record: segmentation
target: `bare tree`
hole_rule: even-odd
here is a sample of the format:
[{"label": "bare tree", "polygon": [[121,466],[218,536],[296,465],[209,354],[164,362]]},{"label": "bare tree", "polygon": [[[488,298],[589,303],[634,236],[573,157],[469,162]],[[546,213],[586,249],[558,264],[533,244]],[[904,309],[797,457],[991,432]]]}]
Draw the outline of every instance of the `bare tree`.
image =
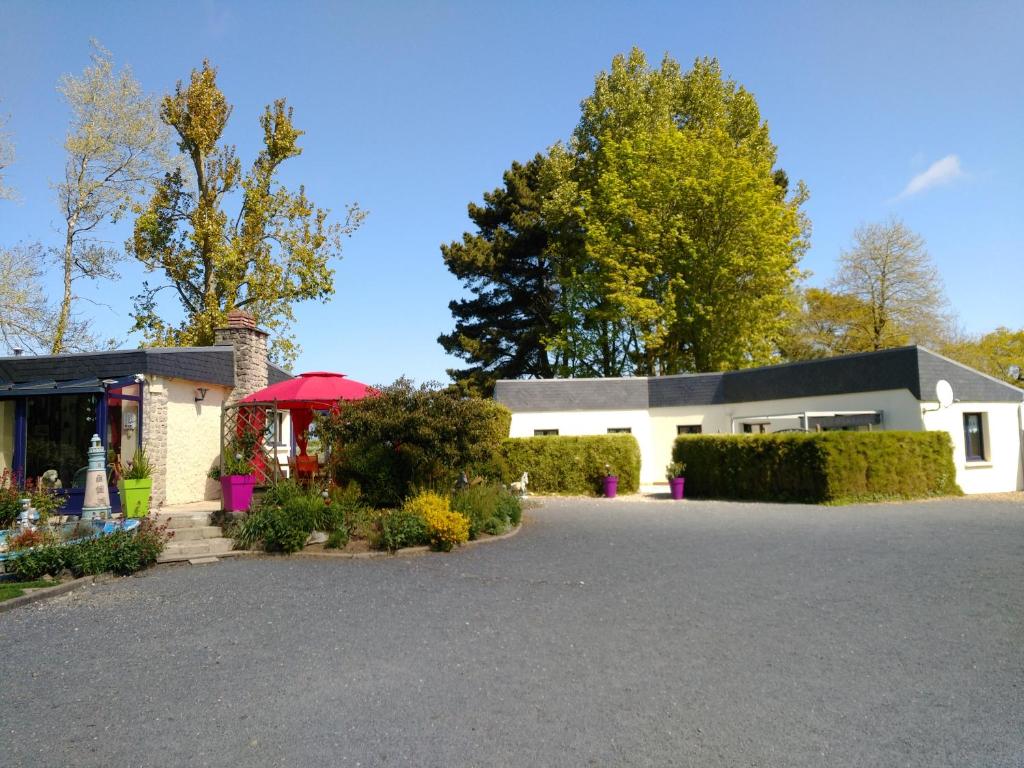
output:
[{"label": "bare tree", "polygon": [[833,293],[855,299],[853,315],[848,318],[848,348],[859,350],[875,350],[911,343],[939,345],[951,330],[953,319],[944,293],[942,279],[925,247],[924,240],[901,221],[894,218],[883,224],[866,224],[854,231],[854,248],[841,254],[838,272],[830,287]]},{"label": "bare tree", "polygon": [[4,172],[14,161],[15,155],[13,142],[9,134],[5,129],[7,119],[0,113],[0,200],[5,199],[12,199],[16,196],[14,190],[4,184]]},{"label": "bare tree", "polygon": [[95,235],[97,227],[106,220],[116,221],[167,166],[165,151],[169,135],[158,115],[155,99],[145,95],[128,68],[115,72],[111,54],[93,40],[92,64],[78,77],[67,75],[61,81],[58,89],[72,110],[71,124],[65,141],[66,159],[64,180],[56,185],[65,232],[63,247],[55,251],[56,260],[63,271],[63,295],[55,321],[50,352],[58,353],[76,345],[69,338],[73,317],[73,283],[80,278],[110,278],[116,276],[116,263],[122,256],[121,252],[102,243]]},{"label": "bare tree", "polygon": [[53,314],[50,309],[42,283],[42,265],[44,260],[42,247],[36,244],[0,249],[0,340],[8,353],[17,347],[35,353],[48,346],[52,329]]}]

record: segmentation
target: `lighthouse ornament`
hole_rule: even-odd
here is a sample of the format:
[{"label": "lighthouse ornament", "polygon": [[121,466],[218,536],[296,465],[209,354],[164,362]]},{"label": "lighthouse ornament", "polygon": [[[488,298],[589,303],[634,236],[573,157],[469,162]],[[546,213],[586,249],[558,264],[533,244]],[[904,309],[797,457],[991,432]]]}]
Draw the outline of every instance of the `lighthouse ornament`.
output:
[{"label": "lighthouse ornament", "polygon": [[83,506],[81,520],[108,519],[111,514],[111,508],[108,489],[105,456],[105,452],[101,444],[99,436],[94,434],[91,440],[88,452],[88,465]]}]

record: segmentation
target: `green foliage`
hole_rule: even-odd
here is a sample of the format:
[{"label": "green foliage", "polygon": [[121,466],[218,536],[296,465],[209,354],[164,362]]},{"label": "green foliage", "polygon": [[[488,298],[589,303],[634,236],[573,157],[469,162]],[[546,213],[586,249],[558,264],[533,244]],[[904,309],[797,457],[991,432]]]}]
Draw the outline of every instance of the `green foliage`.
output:
[{"label": "green foliage", "polygon": [[56,585],[56,582],[39,580],[40,581],[16,582],[0,582],[0,602],[2,602],[22,595],[26,589],[32,589],[52,587]]},{"label": "green foliage", "polygon": [[342,549],[346,547],[350,538],[349,530],[343,525],[330,533],[324,546],[329,549]]},{"label": "green foliage", "polygon": [[693,436],[678,437],[673,450],[673,459],[688,463],[687,494],[694,498],[719,498],[812,503],[836,503],[958,494],[949,435],[944,432],[894,432],[833,432],[810,434]]},{"label": "green foliage", "polygon": [[416,509],[404,508],[383,511],[379,518],[379,528],[380,532],[379,547],[392,552],[405,547],[418,546],[428,544],[428,533],[427,524],[423,516]]},{"label": "green foliage", "polygon": [[319,488],[303,486],[291,480],[282,480],[269,487],[260,500],[257,509],[244,517],[233,534],[233,538],[241,547],[249,549],[259,546],[269,552],[293,553],[303,548],[310,534],[314,531],[333,532],[341,528],[346,528],[343,507],[332,502],[328,492]]},{"label": "green foliage", "polygon": [[126,480],[141,480],[148,479],[152,477],[153,468],[144,447],[139,447],[128,466],[122,470],[121,477]]},{"label": "green foliage", "polygon": [[451,500],[451,509],[469,519],[469,540],[475,540],[482,533],[493,535],[502,534],[521,520],[521,501],[499,483],[485,483],[477,485],[471,485],[454,493]]},{"label": "green foliage", "polygon": [[[302,154],[297,142],[303,132],[293,126],[291,110],[282,98],[266,108],[260,119],[263,148],[245,174],[233,147],[220,143],[232,109],[216,84],[216,70],[206,61],[201,70],[194,70],[187,86],[179,82],[174,94],[162,99],[161,118],[179,137],[179,147],[191,165],[187,174],[179,170],[166,175],[145,207],[138,208],[133,236],[125,247],[150,272],[162,272],[182,304],[185,320],[174,326],[157,309],[157,294],[163,286],[145,285],[135,300],[135,329],[143,332],[147,343],[165,346],[199,346],[213,344],[214,329],[224,324],[228,311],[239,307],[253,315],[259,325],[274,334],[272,353],[282,363],[293,360],[298,350],[287,330],[294,319],[293,305],[300,301],[328,299],[333,292],[333,272],[328,263],[340,254],[341,238],[358,228],[365,214],[355,205],[349,207],[344,225],[328,223],[329,212],[312,204],[301,185],[296,193],[282,186],[278,177],[283,162]],[[224,203],[238,200],[239,213],[229,215]]]},{"label": "green foliage", "polygon": [[942,353],[962,363],[1017,387],[1024,387],[1024,329],[1013,331],[1005,327],[1001,327],[980,337],[964,339],[948,344],[942,348]]},{"label": "green foliage", "polygon": [[336,479],[340,484],[353,479],[360,484],[365,501],[378,508],[399,506],[413,488],[451,488],[461,471],[474,474],[493,468],[502,440],[508,433],[511,415],[507,409],[493,401],[461,396],[454,391],[427,384],[417,387],[404,377],[373,396],[357,401],[342,401],[338,408],[319,420],[318,431],[332,448]]},{"label": "green foliage", "polygon": [[539,154],[525,165],[515,162],[504,174],[504,186],[483,195],[483,205],[469,204],[468,214],[478,231],[464,234],[462,240],[440,246],[446,266],[472,296],[448,303],[456,322],[454,330],[437,339],[446,351],[471,363],[466,369],[447,371],[463,391],[489,397],[498,378],[551,378],[560,364],[549,355],[545,341],[558,331],[554,323],[558,297],[555,259],[548,249],[554,234],[542,215],[544,156]]},{"label": "green foliage", "polygon": [[636,48],[627,56],[615,56],[610,71],[598,74],[593,93],[582,102],[580,120],[568,145],[558,144],[526,165],[514,164],[504,177],[504,187],[484,196],[484,206],[469,206],[476,231],[442,248],[447,266],[473,296],[450,304],[457,326],[438,341],[472,365],[451,373],[459,385],[486,392],[498,376],[609,376],[725,370],[773,361],[791,308],[809,227],[801,208],[808,194],[801,182],[791,192],[786,172],[776,167],[777,153],[753,95],[725,76],[715,59],[698,59],[686,73],[669,57],[653,68]]},{"label": "green foliage", "polygon": [[64,505],[64,498],[51,487],[31,479],[24,481],[8,470],[4,470],[0,477],[0,528],[8,528],[13,525],[22,509],[21,499],[29,498],[32,506],[38,511],[42,522],[46,521],[49,516],[57,512]]},{"label": "green foliage", "polygon": [[666,479],[671,480],[675,478],[683,477],[686,469],[686,464],[681,461],[671,461],[666,467]]},{"label": "green foliage", "polygon": [[640,449],[635,437],[627,434],[592,436],[553,436],[518,438],[508,438],[503,441],[503,450],[513,476],[517,477],[523,472],[529,472],[529,489],[538,493],[598,495],[601,491],[606,465],[614,466],[619,477],[618,488],[621,493],[635,493],[639,487],[640,463]]},{"label": "green foliage", "polygon": [[21,581],[37,579],[46,574],[55,576],[68,569],[76,577],[110,572],[116,575],[129,575],[154,564],[171,535],[166,528],[144,520],[136,531],[119,531],[94,539],[67,544],[46,546],[31,550],[6,563],[6,569]]}]

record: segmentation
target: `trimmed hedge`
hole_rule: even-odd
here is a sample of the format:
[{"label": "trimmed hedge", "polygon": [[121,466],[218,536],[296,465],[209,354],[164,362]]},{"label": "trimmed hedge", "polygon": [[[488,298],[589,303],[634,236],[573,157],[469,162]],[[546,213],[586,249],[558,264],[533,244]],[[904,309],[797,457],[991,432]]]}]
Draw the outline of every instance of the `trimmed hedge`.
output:
[{"label": "trimmed hedge", "polygon": [[686,463],[686,495],[695,498],[715,498],[814,503],[843,503],[888,499],[906,499],[963,493],[956,483],[951,440],[947,432],[837,432],[773,435],[680,436],[673,447],[673,460]]},{"label": "trimmed hedge", "polygon": [[529,490],[538,493],[595,495],[600,493],[607,463],[618,477],[618,490],[622,493],[633,493],[639,489],[640,463],[640,448],[634,436],[626,434],[594,436],[551,436],[516,438],[507,438],[501,445],[513,479],[517,480],[523,472],[529,472]]}]

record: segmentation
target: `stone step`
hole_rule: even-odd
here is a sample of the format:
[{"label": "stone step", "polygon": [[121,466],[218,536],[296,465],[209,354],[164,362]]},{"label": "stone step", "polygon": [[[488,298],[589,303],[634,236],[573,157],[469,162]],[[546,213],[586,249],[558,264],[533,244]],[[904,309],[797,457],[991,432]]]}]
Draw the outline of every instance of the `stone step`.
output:
[{"label": "stone step", "polygon": [[224,555],[233,551],[234,543],[231,539],[220,537],[200,540],[185,541],[177,542],[173,540],[166,545],[157,562],[165,562],[207,556]]},{"label": "stone step", "polygon": [[157,524],[162,525],[166,525],[172,530],[208,527],[210,523],[209,515],[198,515],[194,514],[182,515],[169,515],[159,514],[155,516]]},{"label": "stone step", "polygon": [[222,538],[222,529],[216,526],[205,525],[203,526],[172,528],[174,535],[171,543],[189,542],[207,539]]}]

